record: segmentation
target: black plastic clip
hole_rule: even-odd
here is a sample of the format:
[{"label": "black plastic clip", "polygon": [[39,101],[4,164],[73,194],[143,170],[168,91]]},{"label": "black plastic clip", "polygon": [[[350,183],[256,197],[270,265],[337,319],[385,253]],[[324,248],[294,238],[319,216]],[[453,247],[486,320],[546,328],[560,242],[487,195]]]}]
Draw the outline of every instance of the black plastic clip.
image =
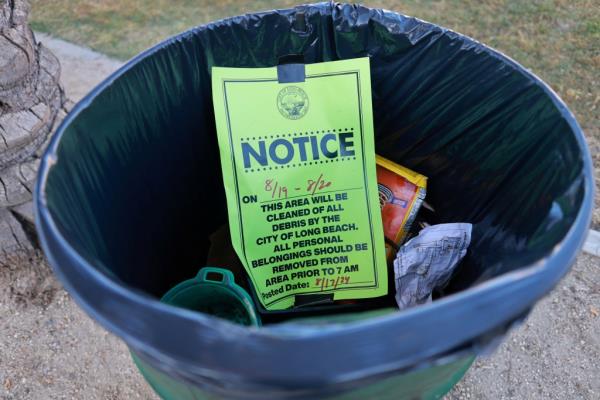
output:
[{"label": "black plastic clip", "polygon": [[305,68],[304,59],[303,55],[290,54],[292,55],[286,55],[279,58],[279,64],[277,66],[278,83],[286,83],[305,82]]}]

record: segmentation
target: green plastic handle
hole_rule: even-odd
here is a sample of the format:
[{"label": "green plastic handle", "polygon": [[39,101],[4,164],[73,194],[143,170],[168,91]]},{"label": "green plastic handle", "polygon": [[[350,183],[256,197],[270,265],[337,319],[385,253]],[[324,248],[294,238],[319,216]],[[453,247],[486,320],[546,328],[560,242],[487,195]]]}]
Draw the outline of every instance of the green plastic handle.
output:
[{"label": "green plastic handle", "polygon": [[[203,267],[198,273],[196,277],[198,281],[203,282],[217,282],[222,283],[228,286],[232,286],[235,281],[233,273],[229,270],[216,267]],[[220,275],[221,279],[219,280],[208,279],[208,274],[212,274],[210,273]]]}]

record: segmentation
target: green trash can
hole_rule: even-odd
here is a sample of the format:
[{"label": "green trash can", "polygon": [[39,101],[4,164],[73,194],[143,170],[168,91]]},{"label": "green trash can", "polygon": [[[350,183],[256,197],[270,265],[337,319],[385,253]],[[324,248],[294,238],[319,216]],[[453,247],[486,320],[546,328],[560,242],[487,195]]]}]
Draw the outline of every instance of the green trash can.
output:
[{"label": "green trash can", "polygon": [[[562,101],[541,80],[505,56],[462,35],[428,23],[391,12],[346,4],[320,3],[291,9],[245,15],[201,26],[170,39],[134,58],[77,104],[58,129],[42,161],[35,195],[36,221],[41,243],[56,274],[80,306],[93,318],[127,343],[147,380],[164,399],[245,398],[250,399],[381,398],[439,398],[458,381],[476,355],[489,349],[567,273],[585,239],[594,200],[591,160],[580,127]],[[440,298],[433,303],[401,312],[323,317],[316,322],[301,320],[247,327],[206,314],[159,302],[170,288],[194,276],[206,261],[209,234],[228,221],[213,114],[210,72],[212,66],[261,67],[277,65],[281,57],[300,54],[306,63],[370,56],[376,152],[429,177],[428,198],[443,222],[469,222],[474,225],[470,250]]]}]

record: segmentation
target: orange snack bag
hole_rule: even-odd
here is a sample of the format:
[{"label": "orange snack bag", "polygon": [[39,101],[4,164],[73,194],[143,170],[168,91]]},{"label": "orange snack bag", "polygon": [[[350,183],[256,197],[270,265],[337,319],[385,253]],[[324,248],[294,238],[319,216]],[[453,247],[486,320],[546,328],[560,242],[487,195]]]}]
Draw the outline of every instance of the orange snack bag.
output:
[{"label": "orange snack bag", "polygon": [[377,155],[376,160],[376,170],[386,246],[386,254],[388,262],[394,259],[399,245],[404,241],[412,223],[426,195],[426,189],[427,177],[399,165],[389,160]]}]

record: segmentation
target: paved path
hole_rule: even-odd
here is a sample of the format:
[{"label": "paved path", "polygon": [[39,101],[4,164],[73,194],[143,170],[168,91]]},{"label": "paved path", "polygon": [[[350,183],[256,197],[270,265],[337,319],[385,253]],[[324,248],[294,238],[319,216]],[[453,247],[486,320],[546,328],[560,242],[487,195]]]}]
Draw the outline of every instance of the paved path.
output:
[{"label": "paved path", "polygon": [[36,38],[52,51],[58,58],[61,64],[61,81],[65,89],[67,97],[76,102],[80,99],[112,72],[122,65],[122,62],[108,57],[104,55],[83,47],[40,33],[36,33]]}]

